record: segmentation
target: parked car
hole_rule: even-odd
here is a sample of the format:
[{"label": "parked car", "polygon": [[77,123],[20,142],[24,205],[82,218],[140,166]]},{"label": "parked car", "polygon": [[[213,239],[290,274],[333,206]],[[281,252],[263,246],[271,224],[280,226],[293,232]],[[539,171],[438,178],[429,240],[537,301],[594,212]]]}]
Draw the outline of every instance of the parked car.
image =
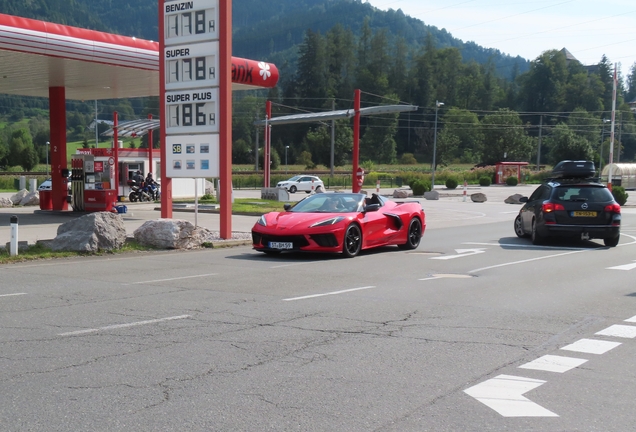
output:
[{"label": "parked car", "polygon": [[310,195],[293,206],[286,204],[284,212],[271,212],[264,215],[257,221],[252,229],[253,249],[270,254],[277,254],[281,252],[317,252],[340,253],[347,257],[354,257],[362,250],[383,246],[396,245],[403,249],[417,249],[425,229],[425,214],[419,202],[410,202],[398,203],[375,194],[370,197],[357,193],[323,193]]},{"label": "parked car", "polygon": [[323,181],[319,178],[315,176],[303,175],[297,175],[285,181],[278,182],[277,187],[280,188],[284,188],[291,193],[295,193],[297,191],[303,191],[307,193],[311,193],[312,191],[319,192],[324,192],[324,185]]},{"label": "parked car", "polygon": [[[39,185],[38,190],[39,191],[50,191],[52,188],[52,180],[53,179],[49,178],[43,182]],[[67,188],[70,193],[71,190],[71,177],[70,172],[67,179]]]},{"label": "parked car", "polygon": [[551,178],[537,188],[531,195],[520,199],[524,204],[514,222],[514,230],[518,237],[531,237],[532,244],[541,244],[549,238],[602,239],[607,247],[614,247],[620,242],[621,207],[614,199],[612,193],[607,187],[590,176],[590,170],[594,172],[593,162],[585,162],[586,168],[582,166],[582,161],[563,161],[555,167],[553,172],[558,178]]}]

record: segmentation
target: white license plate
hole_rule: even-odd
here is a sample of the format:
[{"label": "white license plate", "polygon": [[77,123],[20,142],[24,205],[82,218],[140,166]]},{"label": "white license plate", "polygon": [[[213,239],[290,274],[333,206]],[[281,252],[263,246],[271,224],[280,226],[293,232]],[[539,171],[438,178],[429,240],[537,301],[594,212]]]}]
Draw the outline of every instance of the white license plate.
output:
[{"label": "white license plate", "polygon": [[269,247],[273,249],[293,249],[293,243],[291,242],[269,242]]}]

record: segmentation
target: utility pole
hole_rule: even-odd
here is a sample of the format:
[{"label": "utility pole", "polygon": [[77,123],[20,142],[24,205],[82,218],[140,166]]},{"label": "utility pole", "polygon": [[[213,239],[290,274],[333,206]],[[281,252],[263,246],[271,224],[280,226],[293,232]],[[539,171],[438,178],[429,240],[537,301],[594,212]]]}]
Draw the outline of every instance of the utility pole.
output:
[{"label": "utility pole", "polygon": [[538,144],[537,162],[537,166],[536,168],[538,172],[540,169],[540,158],[541,154],[542,134],[542,115],[540,115],[539,135]]},{"label": "utility pole", "polygon": [[[330,170],[330,177],[332,177],[332,179],[334,175],[335,143],[335,120],[331,120],[331,146],[330,165],[331,169]],[[332,99],[332,111],[335,111],[335,99]]]}]

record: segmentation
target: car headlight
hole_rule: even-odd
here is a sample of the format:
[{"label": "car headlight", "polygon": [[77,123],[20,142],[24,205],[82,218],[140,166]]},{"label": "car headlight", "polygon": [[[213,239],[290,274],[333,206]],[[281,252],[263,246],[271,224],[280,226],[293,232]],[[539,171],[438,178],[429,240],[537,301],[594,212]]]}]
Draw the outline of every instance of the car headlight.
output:
[{"label": "car headlight", "polygon": [[339,217],[330,218],[330,219],[316,223],[310,226],[311,227],[320,227],[324,226],[333,225],[345,219],[345,217],[343,217],[339,216]]},{"label": "car headlight", "polygon": [[267,226],[267,224],[266,220],[265,215],[262,215],[257,222],[258,224],[263,226]]}]

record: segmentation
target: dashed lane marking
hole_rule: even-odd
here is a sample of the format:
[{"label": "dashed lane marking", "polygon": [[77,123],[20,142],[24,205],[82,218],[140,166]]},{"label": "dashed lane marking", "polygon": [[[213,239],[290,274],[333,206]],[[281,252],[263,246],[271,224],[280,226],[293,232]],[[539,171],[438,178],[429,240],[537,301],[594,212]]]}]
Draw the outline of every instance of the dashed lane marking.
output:
[{"label": "dashed lane marking", "polygon": [[292,301],[301,300],[320,297],[334,295],[342,294],[357,291],[370,289],[377,288],[374,286],[367,286],[363,287],[355,288],[343,290],[331,292],[319,294],[310,295],[283,299],[283,301]]},{"label": "dashed lane marking", "polygon": [[563,350],[593,354],[603,354],[615,348],[622,344],[619,342],[614,342],[597,340],[589,339],[581,339],[569,345],[560,348]]},{"label": "dashed lane marking", "polygon": [[88,329],[58,334],[58,336],[72,336],[81,335],[111,330],[131,327],[152,324],[164,322],[189,318],[192,316],[190,315],[180,315],[182,316],[177,316],[158,319],[142,321],[130,323],[114,325],[98,328]]},{"label": "dashed lane marking", "polygon": [[636,326],[618,325],[613,325],[609,327],[596,333],[596,335],[609,336],[613,337],[628,338],[632,338],[636,337]]},{"label": "dashed lane marking", "polygon": [[545,355],[537,359],[523,365],[519,366],[519,368],[537,370],[560,373],[566,372],[583,364],[589,360],[576,358],[551,355]]},{"label": "dashed lane marking", "polygon": [[5,297],[18,296],[27,295],[27,293],[14,293],[10,294],[6,294],[0,295],[0,297]]}]

